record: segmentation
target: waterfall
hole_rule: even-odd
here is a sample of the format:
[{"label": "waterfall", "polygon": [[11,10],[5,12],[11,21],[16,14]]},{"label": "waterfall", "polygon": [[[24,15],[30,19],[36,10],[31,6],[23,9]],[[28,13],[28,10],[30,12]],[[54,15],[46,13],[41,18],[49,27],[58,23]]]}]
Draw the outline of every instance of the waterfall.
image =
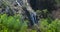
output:
[{"label": "waterfall", "polygon": [[31,21],[32,25],[39,23],[38,22],[36,15],[34,13],[30,13],[31,20],[32,22]]},{"label": "waterfall", "polygon": [[[34,13],[34,11],[30,6],[26,0],[26,2],[23,0],[19,0],[21,1],[16,0],[17,4],[23,9],[21,10],[24,10],[30,22],[30,25],[33,25],[38,23],[38,20],[36,16],[37,16],[36,13],[35,11]],[[25,5],[25,6],[24,7],[24,5]]]}]

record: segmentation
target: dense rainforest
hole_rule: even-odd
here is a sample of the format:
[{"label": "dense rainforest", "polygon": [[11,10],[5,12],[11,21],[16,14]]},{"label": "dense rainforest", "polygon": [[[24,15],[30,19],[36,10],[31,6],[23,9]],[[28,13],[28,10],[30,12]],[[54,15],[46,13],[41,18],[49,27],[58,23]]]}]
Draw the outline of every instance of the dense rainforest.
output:
[{"label": "dense rainforest", "polygon": [[0,32],[60,32],[60,0],[0,0]]}]

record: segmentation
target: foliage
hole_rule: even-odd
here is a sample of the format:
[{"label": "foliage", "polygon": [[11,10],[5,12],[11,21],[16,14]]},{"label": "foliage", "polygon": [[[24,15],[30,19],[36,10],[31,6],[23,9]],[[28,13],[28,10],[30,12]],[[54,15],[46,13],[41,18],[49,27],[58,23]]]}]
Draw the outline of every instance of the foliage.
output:
[{"label": "foliage", "polygon": [[[0,32],[28,32],[26,31],[33,32],[37,32],[37,30],[33,30],[33,29],[29,31],[27,23],[27,21],[23,21],[22,23],[21,17],[18,13],[18,15],[11,16],[7,16],[6,14],[1,15],[0,13],[1,18],[0,16]],[[39,28],[41,32],[60,32],[60,20],[56,19],[57,20],[52,20],[50,18],[49,22],[51,20],[51,23],[48,22],[48,18],[46,19],[41,19],[39,22],[39,27],[41,28]]]},{"label": "foliage", "polygon": [[[27,25],[28,20],[27,21],[23,21],[22,18],[21,18],[22,16],[18,14],[17,15],[16,14],[12,16],[9,16],[7,14],[0,14],[0,32],[37,32],[37,29],[35,30],[32,29],[29,31],[29,29],[28,29],[28,25]],[[53,19],[47,18],[47,19],[42,19],[39,21],[39,28],[41,32],[60,32],[60,20],[57,19],[56,20],[52,20]],[[3,0],[2,5],[0,6],[0,8],[4,9],[3,8],[6,9],[7,6],[9,6],[11,10],[10,11],[14,8],[12,7],[11,3],[8,1],[7,0]],[[41,14],[43,14],[43,16],[45,16],[48,17],[46,15],[49,15],[47,9],[41,11],[40,10],[36,11],[38,16],[39,15],[40,16]],[[56,0],[58,4],[60,4],[58,0]],[[46,5],[44,4],[43,6]],[[37,5],[38,7],[39,5]],[[42,12],[43,11],[43,13]],[[34,0],[35,1],[35,0]],[[36,5],[36,4],[35,4]],[[46,7],[47,7],[47,6]],[[39,8],[40,8],[40,7]],[[12,14],[12,13],[11,13]],[[34,28],[35,28],[35,27]]]},{"label": "foliage", "polygon": [[20,18],[22,17],[18,15],[12,16],[7,16],[6,14],[2,14],[4,15],[1,15],[0,21],[1,19],[0,24],[0,29],[1,27],[0,32],[11,32],[15,31],[26,32],[27,26],[27,25],[26,21],[23,22]]},{"label": "foliage", "polygon": [[49,24],[47,21],[49,20],[46,19],[42,19],[40,23],[40,28],[41,32],[60,32],[60,27],[59,29],[60,25],[60,20],[57,19],[53,21]]}]

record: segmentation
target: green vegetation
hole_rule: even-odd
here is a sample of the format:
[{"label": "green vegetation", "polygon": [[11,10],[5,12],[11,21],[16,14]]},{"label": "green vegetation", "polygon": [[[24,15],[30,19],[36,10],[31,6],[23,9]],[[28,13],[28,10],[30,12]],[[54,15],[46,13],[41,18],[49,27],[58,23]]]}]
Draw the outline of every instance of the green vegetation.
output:
[{"label": "green vegetation", "polygon": [[60,32],[60,27],[59,29],[60,25],[60,20],[57,20],[57,19],[53,21],[49,24],[47,21],[47,19],[42,19],[42,21],[40,23],[40,28],[41,32]]},{"label": "green vegetation", "polygon": [[[34,29],[30,30],[28,28],[27,21],[22,22],[21,17],[18,13],[18,15],[11,16],[7,16],[6,14],[1,15],[0,13],[1,18],[0,16],[0,32],[28,32],[26,31],[33,32],[37,32],[37,30],[32,30]],[[57,20],[52,20],[52,22],[51,23],[47,22],[51,20],[50,18],[50,20],[46,19],[41,19],[39,22],[40,31],[43,32],[60,32],[60,20],[56,19]]]},{"label": "green vegetation", "polygon": [[17,15],[13,16],[9,16],[9,17],[5,14],[3,15],[1,15],[0,22],[0,32],[15,32],[19,31],[22,32],[26,32],[27,26],[27,22],[26,24],[27,21],[22,22],[22,20],[18,18],[21,18],[21,16]]},{"label": "green vegetation", "polygon": [[[12,3],[12,4],[8,1],[7,0],[1,0],[0,2],[2,3],[0,3],[1,5],[0,5],[0,11],[2,14],[0,14],[0,32],[37,32],[38,30],[37,29],[32,29],[37,27],[33,27],[33,28],[28,27],[28,23],[29,21],[27,20],[22,21],[22,16],[20,14],[15,14],[15,11],[14,12],[15,15],[11,16],[10,15],[9,16],[6,14],[3,13],[6,12],[4,9],[6,9],[6,7],[8,6],[10,10],[7,11],[12,12],[14,10],[14,4]],[[53,20],[50,18],[50,14],[48,13],[48,10],[46,9],[41,11],[40,10],[38,10],[36,12],[38,16],[40,16],[41,14],[43,14],[45,18],[46,17],[45,19],[43,19],[41,18],[41,19],[39,17],[40,20],[38,24],[39,25],[39,29],[41,32],[60,32],[60,20],[57,19]],[[60,5],[60,0],[56,0],[58,5]],[[17,8],[19,8],[19,7],[16,8],[16,7],[15,8],[18,10]],[[13,13],[10,13],[10,14],[13,14]],[[3,9],[4,11],[2,11]],[[48,17],[46,15],[48,15]],[[12,0],[11,0],[12,1]],[[14,1],[15,1],[15,0]],[[43,1],[44,1],[44,0]],[[36,4],[35,5],[36,5]],[[19,10],[20,11],[20,10]],[[2,11],[2,12],[1,12]],[[53,16],[54,17],[54,16]],[[30,28],[30,29],[29,28]]]}]

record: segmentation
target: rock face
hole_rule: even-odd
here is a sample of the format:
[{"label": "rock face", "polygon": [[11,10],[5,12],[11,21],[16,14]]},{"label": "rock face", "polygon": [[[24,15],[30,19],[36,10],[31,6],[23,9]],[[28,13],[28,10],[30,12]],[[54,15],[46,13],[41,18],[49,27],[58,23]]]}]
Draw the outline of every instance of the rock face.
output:
[{"label": "rock face", "polygon": [[52,11],[52,17],[55,19],[60,19],[60,8],[59,8],[56,10]]},{"label": "rock face", "polygon": [[[41,10],[41,11],[45,9],[47,9],[48,11],[52,15],[54,12],[55,18],[58,18],[58,11],[60,11],[58,7],[60,7],[60,1],[59,0],[29,0],[29,2],[31,6],[36,11],[36,10]],[[45,14],[43,14],[43,11],[42,14],[43,14],[43,16],[45,16],[48,17]],[[52,16],[52,19],[54,16]],[[55,10],[55,12],[54,11]],[[55,13],[55,12],[57,12]],[[49,15],[47,14],[47,15]],[[55,14],[57,14],[55,15]],[[57,16],[56,15],[57,15]],[[44,17],[43,18],[44,18]]]},{"label": "rock face", "polygon": [[2,14],[6,13],[10,15],[13,14],[19,13],[20,7],[19,9],[19,5],[18,7],[16,3],[14,0],[1,0],[0,3],[0,13]]},{"label": "rock face", "polygon": [[[36,11],[37,10],[41,10],[41,11],[45,9],[46,9],[50,12],[48,13],[51,13],[53,14],[53,10],[59,9],[56,7],[60,7],[60,3],[59,0],[27,0],[30,5],[32,8],[32,9]],[[6,10],[7,6],[11,8],[9,9],[13,11],[10,12],[13,12],[9,14],[21,13],[21,11],[23,15],[24,14],[23,10],[22,12],[20,8],[16,3],[15,0],[6,0],[6,2],[11,3],[7,5],[4,5],[7,3],[3,3],[2,5],[2,0],[0,0],[0,13],[4,14],[2,13],[7,12]],[[26,1],[24,0],[23,0],[24,2]],[[19,0],[19,1],[20,1],[21,0]],[[42,12],[42,14],[43,14],[43,13]],[[47,15],[48,15],[48,14],[47,13]],[[55,15],[55,14],[54,13],[54,15]],[[4,1],[5,1],[5,0],[4,0]]]},{"label": "rock face", "polygon": [[[44,10],[45,9],[49,10],[49,12],[51,12],[51,10],[53,10],[56,9],[56,6],[59,6],[60,5],[59,3],[56,4],[56,1],[55,0],[27,0],[31,7],[32,7],[32,9],[34,9],[34,10]],[[9,1],[9,3],[13,4],[15,2],[15,0],[6,0]],[[57,4],[59,4],[59,5],[57,5]],[[21,1],[21,0],[18,1]],[[25,0],[22,0],[25,1]],[[56,6],[55,6],[56,5]]]},{"label": "rock face", "polygon": [[31,7],[35,10],[41,10],[46,9],[51,10],[55,8],[56,2],[55,0],[30,0]]}]

